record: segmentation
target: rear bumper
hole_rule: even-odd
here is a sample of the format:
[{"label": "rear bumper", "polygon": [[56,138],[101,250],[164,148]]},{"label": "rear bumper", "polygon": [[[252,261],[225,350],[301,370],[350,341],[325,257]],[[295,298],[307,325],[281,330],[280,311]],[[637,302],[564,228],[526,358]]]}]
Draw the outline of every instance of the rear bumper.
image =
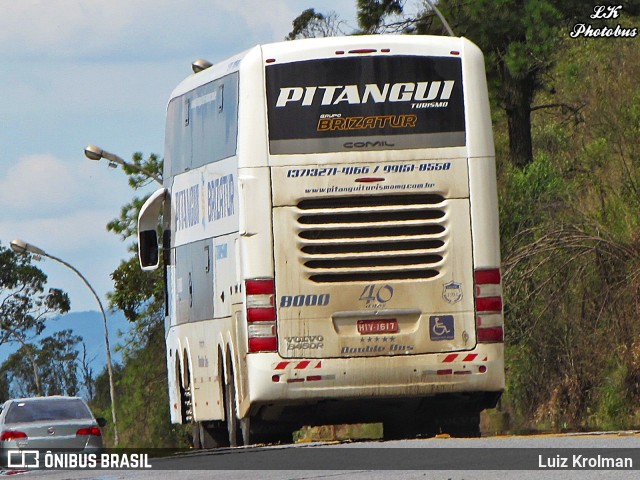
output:
[{"label": "rear bumper", "polygon": [[504,344],[484,344],[470,351],[437,354],[372,357],[314,359],[284,359],[276,353],[249,354],[247,360],[249,383],[248,396],[251,410],[264,405],[289,405],[320,402],[327,400],[354,400],[365,398],[369,400],[390,398],[403,399],[416,399],[447,394],[456,394],[500,392],[504,389]]}]

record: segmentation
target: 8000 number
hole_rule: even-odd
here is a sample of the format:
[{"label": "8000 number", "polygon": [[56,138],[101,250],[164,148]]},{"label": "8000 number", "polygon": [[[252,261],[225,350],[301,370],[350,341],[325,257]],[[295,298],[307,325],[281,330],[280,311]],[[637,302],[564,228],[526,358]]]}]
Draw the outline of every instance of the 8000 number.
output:
[{"label": "8000 number", "polygon": [[304,295],[288,296],[282,296],[280,302],[280,308],[295,307],[327,306],[330,301],[330,293],[317,295],[315,294]]}]

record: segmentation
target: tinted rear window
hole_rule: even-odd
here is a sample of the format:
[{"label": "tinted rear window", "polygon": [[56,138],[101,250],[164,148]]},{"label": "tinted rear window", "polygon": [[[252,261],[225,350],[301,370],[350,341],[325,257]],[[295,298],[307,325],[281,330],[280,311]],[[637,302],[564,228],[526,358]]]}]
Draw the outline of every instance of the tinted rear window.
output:
[{"label": "tinted rear window", "polygon": [[312,60],[267,66],[266,71],[270,153],[275,154],[299,154],[350,151],[354,149],[372,149],[376,150],[451,147],[464,146],[466,142],[461,58],[454,57],[403,56],[373,56]]},{"label": "tinted rear window", "polygon": [[7,411],[5,423],[19,423],[62,420],[87,419],[93,418],[91,413],[85,403],[80,399],[48,399],[44,400],[30,401],[12,403]]}]

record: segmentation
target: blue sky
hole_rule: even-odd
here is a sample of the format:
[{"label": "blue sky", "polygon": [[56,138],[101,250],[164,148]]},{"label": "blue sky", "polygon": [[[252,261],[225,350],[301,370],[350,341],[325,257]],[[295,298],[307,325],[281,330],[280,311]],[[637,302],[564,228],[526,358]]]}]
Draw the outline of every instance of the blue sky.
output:
[{"label": "blue sky", "polygon": [[[0,0],[0,217],[0,243],[5,246],[18,237],[75,266],[88,279],[106,305],[106,293],[112,290],[110,274],[127,255],[127,244],[104,227],[134,195],[123,172],[108,168],[106,161],[90,162],[82,153],[86,144],[93,143],[128,160],[133,152],[163,154],[164,113],[169,94],[178,83],[191,73],[190,62],[201,57],[216,62],[258,44],[282,40],[291,29],[291,21],[307,7],[324,13],[335,11],[346,24],[345,31],[355,29],[355,0]],[[46,258],[38,265],[49,276],[49,284],[69,292],[74,312],[98,309],[95,300],[81,281],[72,271]]]}]

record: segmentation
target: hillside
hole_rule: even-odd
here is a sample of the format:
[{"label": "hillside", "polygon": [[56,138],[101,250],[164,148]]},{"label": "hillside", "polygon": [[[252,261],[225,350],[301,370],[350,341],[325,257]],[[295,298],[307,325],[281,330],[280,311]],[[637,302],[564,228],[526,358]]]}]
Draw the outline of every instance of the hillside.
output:
[{"label": "hillside", "polygon": [[554,67],[546,80],[545,91],[536,98],[533,119],[534,163],[524,169],[516,169],[509,164],[507,129],[499,110],[494,108],[500,195],[503,270],[506,295],[507,392],[501,406],[513,418],[513,427],[557,430],[593,428],[631,428],[640,426],[640,326],[637,321],[640,266],[639,222],[640,216],[640,107],[640,59],[636,39],[567,39],[556,55]]}]

